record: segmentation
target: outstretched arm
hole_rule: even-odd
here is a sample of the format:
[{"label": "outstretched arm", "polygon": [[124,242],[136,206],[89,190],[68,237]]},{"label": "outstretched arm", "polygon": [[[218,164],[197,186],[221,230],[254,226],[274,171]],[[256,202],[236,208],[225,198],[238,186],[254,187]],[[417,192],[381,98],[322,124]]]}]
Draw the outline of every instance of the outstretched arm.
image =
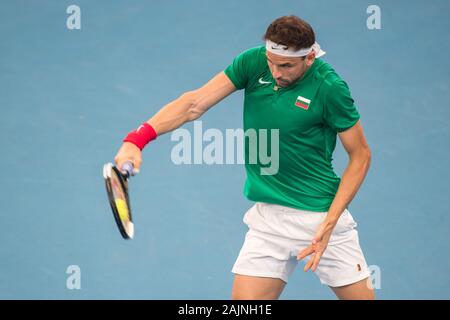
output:
[{"label": "outstretched arm", "polygon": [[[183,94],[178,98],[164,106],[151,118],[147,122],[154,130],[158,136],[171,131],[181,126],[185,123],[194,120],[198,118],[209,109],[236,90],[236,88],[224,72],[220,72],[202,87],[196,90],[187,92]],[[142,160],[142,153],[140,148],[131,142],[124,142],[115,157],[115,162],[118,168],[122,168],[123,164],[128,161],[132,162],[136,172],[139,170]],[[137,131],[141,130],[138,127]]]},{"label": "outstretched arm", "polygon": [[188,121],[192,121],[198,118],[210,108],[219,102],[227,96],[236,90],[233,84],[225,74],[223,71],[214,77],[202,87],[196,90],[185,93],[175,100],[166,105],[155,114],[148,122],[155,130],[158,135],[171,131],[181,126]]}]

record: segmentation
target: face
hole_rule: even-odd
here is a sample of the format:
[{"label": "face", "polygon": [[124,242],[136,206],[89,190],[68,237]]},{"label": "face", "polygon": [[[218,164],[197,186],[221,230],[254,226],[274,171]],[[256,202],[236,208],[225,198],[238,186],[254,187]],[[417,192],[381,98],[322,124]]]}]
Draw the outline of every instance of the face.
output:
[{"label": "face", "polygon": [[305,58],[297,57],[285,57],[266,51],[267,62],[270,70],[278,86],[282,87],[286,87],[293,83],[302,77],[306,71],[307,71],[314,61],[315,57],[314,53],[308,54]]}]

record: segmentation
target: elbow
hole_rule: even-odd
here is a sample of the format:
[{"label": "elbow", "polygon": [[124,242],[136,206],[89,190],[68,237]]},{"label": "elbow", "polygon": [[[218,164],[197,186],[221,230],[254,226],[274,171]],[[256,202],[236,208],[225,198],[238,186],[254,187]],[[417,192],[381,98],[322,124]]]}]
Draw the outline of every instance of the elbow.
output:
[{"label": "elbow", "polygon": [[199,118],[200,118],[203,113],[204,112],[202,112],[196,108],[195,107],[191,107],[189,110],[188,115],[188,121],[193,121]]},{"label": "elbow", "polygon": [[199,118],[203,114],[202,110],[198,107],[198,96],[196,91],[190,91],[185,93],[179,98],[184,106],[186,106],[186,120],[189,121],[193,121]]},{"label": "elbow", "polygon": [[372,157],[371,151],[368,147],[367,154],[367,167],[369,168],[371,163]]},{"label": "elbow", "polygon": [[372,156],[370,148],[367,146],[360,148],[349,154],[351,160],[357,161],[358,162],[368,169],[370,167]]},{"label": "elbow", "polygon": [[363,148],[362,152],[362,156],[361,156],[367,168],[369,168],[371,163],[372,156],[370,148],[368,146],[364,148]]}]

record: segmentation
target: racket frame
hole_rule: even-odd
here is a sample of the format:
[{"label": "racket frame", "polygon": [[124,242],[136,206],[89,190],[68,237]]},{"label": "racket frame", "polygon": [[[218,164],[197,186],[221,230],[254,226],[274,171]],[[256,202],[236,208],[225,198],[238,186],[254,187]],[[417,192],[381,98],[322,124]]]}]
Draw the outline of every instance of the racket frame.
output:
[{"label": "racket frame", "polygon": [[[129,198],[128,189],[127,176],[123,175],[115,166],[110,163],[104,165],[104,173],[103,171],[108,198],[113,214],[115,220],[122,237],[125,239],[133,239],[134,235],[134,225],[132,219],[132,215],[130,203]],[[111,173],[112,171],[116,174],[118,178],[124,194],[127,206],[129,217],[129,233],[123,224],[116,206],[111,181]]]}]

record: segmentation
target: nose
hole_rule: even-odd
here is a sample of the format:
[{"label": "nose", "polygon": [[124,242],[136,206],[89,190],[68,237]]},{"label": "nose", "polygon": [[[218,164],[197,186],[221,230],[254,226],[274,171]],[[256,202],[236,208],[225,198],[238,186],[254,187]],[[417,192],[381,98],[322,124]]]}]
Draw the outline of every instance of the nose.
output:
[{"label": "nose", "polygon": [[272,70],[272,75],[274,79],[277,79],[281,77],[281,73],[275,65]]}]

